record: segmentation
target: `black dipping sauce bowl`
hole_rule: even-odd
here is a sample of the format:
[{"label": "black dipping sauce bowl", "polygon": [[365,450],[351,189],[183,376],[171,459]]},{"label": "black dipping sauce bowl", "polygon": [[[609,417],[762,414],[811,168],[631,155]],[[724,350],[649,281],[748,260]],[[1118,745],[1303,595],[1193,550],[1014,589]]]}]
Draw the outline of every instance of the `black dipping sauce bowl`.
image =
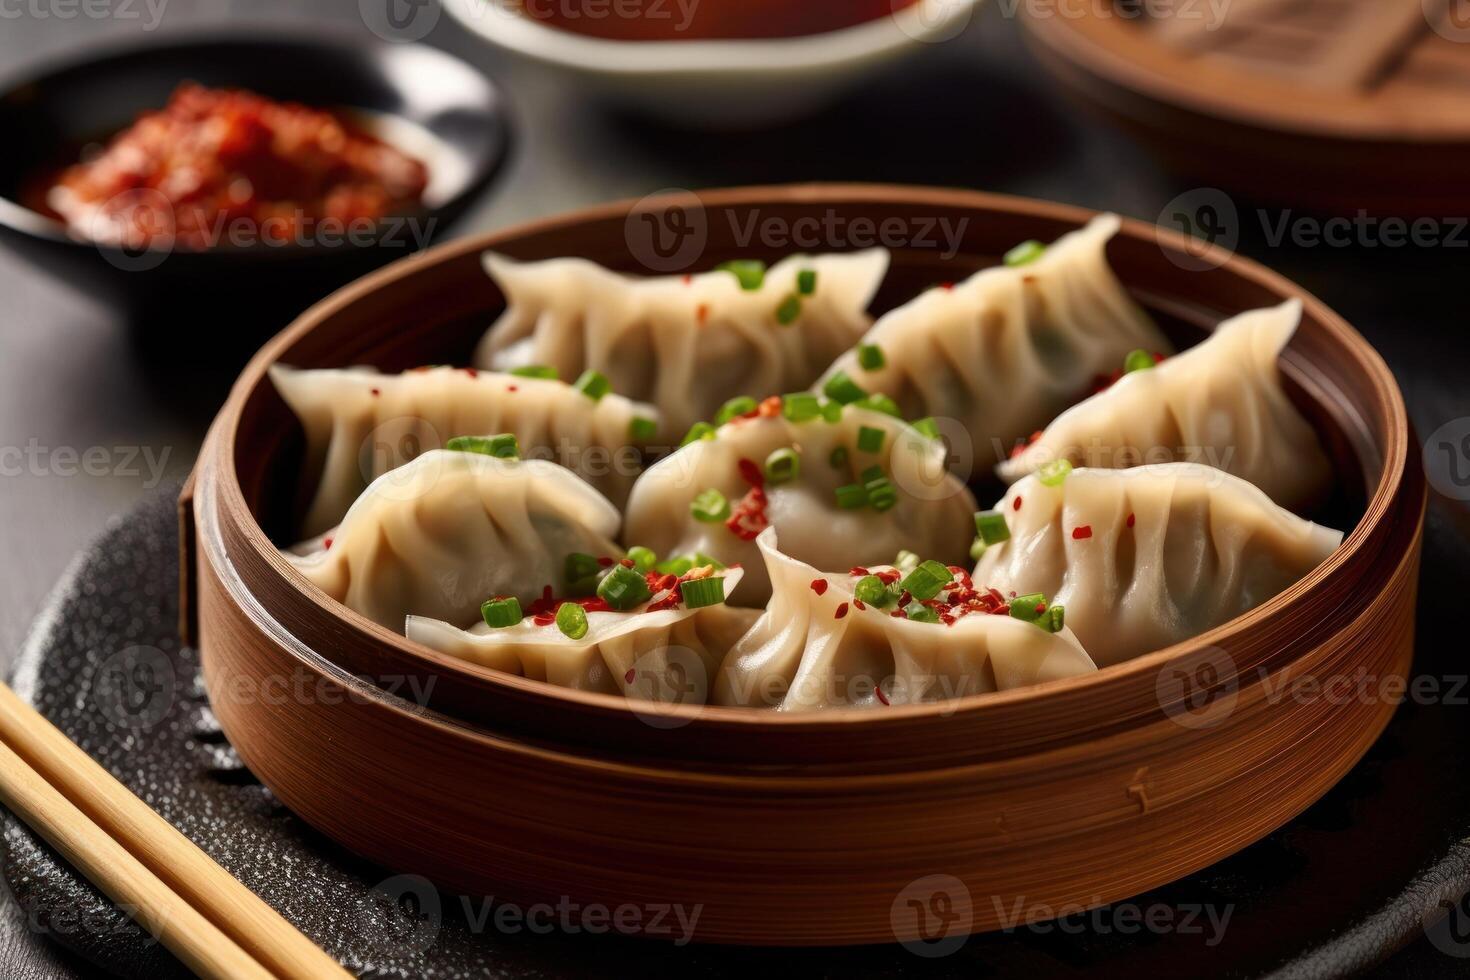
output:
[{"label": "black dipping sauce bowl", "polygon": [[[249,351],[313,302],[368,271],[421,249],[457,219],[492,180],[507,155],[511,127],[504,97],[493,82],[461,60],[423,44],[366,43],[354,38],[235,32],[168,40],[158,44],[113,48],[27,78],[0,83],[0,131],[10,136],[0,157],[0,243],[69,286],[98,298],[155,339],[168,334]],[[235,241],[205,250],[131,249],[99,244],[71,231],[59,220],[27,205],[45,175],[77,161],[84,146],[103,143],[133,123],[141,112],[163,108],[176,88],[187,81],[213,88],[243,88],[271,99],[337,112],[351,123],[425,163],[430,179],[419,210],[386,218],[367,230],[360,225],[350,234],[310,234],[285,242]]]}]

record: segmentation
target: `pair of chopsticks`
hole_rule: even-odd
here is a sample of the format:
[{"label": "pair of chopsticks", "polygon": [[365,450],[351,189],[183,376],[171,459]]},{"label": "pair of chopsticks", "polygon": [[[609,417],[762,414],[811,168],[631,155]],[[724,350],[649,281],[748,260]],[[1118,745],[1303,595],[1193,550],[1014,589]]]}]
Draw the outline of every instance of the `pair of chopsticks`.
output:
[{"label": "pair of chopsticks", "polygon": [[122,785],[5,685],[0,683],[0,801],[40,835],[71,864],[199,976],[224,980],[307,980],[350,977],[347,971]]}]

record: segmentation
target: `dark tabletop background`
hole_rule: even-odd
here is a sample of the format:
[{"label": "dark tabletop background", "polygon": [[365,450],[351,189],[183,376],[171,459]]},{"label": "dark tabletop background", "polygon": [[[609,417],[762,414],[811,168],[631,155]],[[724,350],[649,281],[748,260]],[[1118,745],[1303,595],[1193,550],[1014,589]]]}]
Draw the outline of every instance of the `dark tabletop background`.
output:
[{"label": "dark tabletop background", "polygon": [[[1158,221],[1175,199],[1199,200],[1198,181],[1163,170],[1147,152],[1074,108],[1057,92],[1023,48],[1019,26],[996,9],[986,9],[961,37],[873,80],[818,119],[763,132],[710,136],[680,132],[607,111],[545,70],[506,62],[444,17],[427,39],[480,65],[507,88],[519,122],[515,152],[500,181],[455,231],[479,231],[593,202],[664,189],[809,180],[870,180],[970,187],[1051,198]],[[34,446],[37,460],[59,447],[106,449],[116,473],[68,475],[62,465],[0,478],[0,668],[7,670],[45,596],[78,548],[152,487],[145,456],[125,467],[135,448],[146,448],[167,480],[187,472],[215,406],[224,396],[234,368],[184,354],[164,355],[146,340],[146,324],[127,328],[112,312],[0,252],[0,449]],[[1470,342],[1463,333],[1470,232],[1437,249],[1274,244],[1264,229],[1284,217],[1312,221],[1315,217],[1234,197],[1240,251],[1278,269],[1325,298],[1373,341],[1398,375],[1421,438],[1470,412]],[[365,33],[356,0],[152,0],[162,14],[155,30],[147,3],[114,1],[110,16],[95,18],[56,0],[0,4],[0,75],[21,72],[110,39],[154,37],[219,23],[324,24]],[[20,980],[87,975],[87,968],[32,933],[12,902],[0,904],[0,976]],[[1395,957],[1381,972],[1392,977],[1452,976],[1470,971],[1470,961],[1449,958],[1422,941]],[[1427,537],[1427,566],[1462,581],[1470,569],[1437,566],[1437,541],[1466,527],[1464,504],[1435,492]],[[260,325],[264,337],[284,323]],[[25,134],[4,133],[3,146]]]}]

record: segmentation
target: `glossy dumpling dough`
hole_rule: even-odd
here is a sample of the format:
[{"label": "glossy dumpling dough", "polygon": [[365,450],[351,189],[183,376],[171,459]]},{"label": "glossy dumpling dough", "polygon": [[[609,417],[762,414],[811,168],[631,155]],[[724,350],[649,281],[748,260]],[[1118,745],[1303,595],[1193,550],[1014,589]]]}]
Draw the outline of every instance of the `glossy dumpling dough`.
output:
[{"label": "glossy dumpling dough", "polygon": [[[480,367],[501,370],[532,364],[555,366],[563,378],[574,379],[586,368],[601,371],[619,394],[658,405],[670,440],[680,438],[694,422],[713,417],[723,402],[738,395],[764,396],[805,389],[831,361],[854,344],[872,323],[865,311],[888,268],[888,252],[878,249],[848,254],[789,257],[769,269],[759,290],[744,290],[731,272],[717,271],[690,276],[636,278],[618,274],[579,258],[522,263],[494,254],[485,256],[485,267],[507,297],[507,309],[481,341],[473,361]],[[789,324],[778,323],[777,310],[796,290],[800,271],[816,272],[814,293],[800,297],[800,314]]]},{"label": "glossy dumpling dough", "polygon": [[[718,429],[713,439],[698,439],[650,467],[634,486],[626,513],[624,539],[630,545],[644,545],[664,557],[703,553],[728,564],[743,563],[747,576],[732,601],[741,606],[763,606],[770,596],[770,585],[753,538],[767,524],[778,529],[785,552],[822,569],[845,570],[855,565],[890,562],[904,549],[949,563],[967,563],[976,503],[967,488],[945,470],[945,447],[889,415],[849,405],[835,423],[821,418],[794,423],[779,413],[738,419]],[[740,534],[724,522],[704,522],[692,516],[691,505],[703,490],[716,489],[730,502],[733,518],[741,504],[758,499],[748,476],[779,449],[793,449],[801,459],[799,476],[790,482],[763,486],[765,520],[743,520]],[[836,488],[859,482],[864,471],[880,466],[897,495],[895,506],[881,512],[869,506],[844,510],[837,505]],[[881,433],[881,446],[866,452],[860,445],[863,428]],[[831,465],[832,451],[841,448],[848,456],[839,466]]]},{"label": "glossy dumpling dough", "polygon": [[1330,481],[1331,467],[1315,432],[1284,392],[1277,360],[1299,325],[1302,305],[1296,299],[1277,307],[1245,313],[1222,324],[1207,341],[1152,368],[1126,374],[1114,385],[1061,414],[1023,453],[997,467],[1001,477],[1010,483],[1052,459],[1064,458],[1076,466],[1116,468],[1171,461],[1198,462],[1221,468],[1254,484],[1279,504],[1301,511],[1320,501]]},{"label": "glossy dumpling dough", "polygon": [[[662,594],[655,594],[648,604],[627,612],[599,611],[587,612],[588,632],[578,640],[569,639],[554,625],[536,625],[530,616],[515,626],[492,629],[482,621],[466,631],[441,621],[410,616],[405,627],[408,638],[442,652],[487,667],[573,689],[600,692],[665,703],[706,704],[718,666],[733,642],[746,632],[760,613],[719,604],[691,610],[683,606],[649,612],[646,608]],[[742,573],[738,568],[724,572],[727,591],[735,588]]]},{"label": "glossy dumpling dough", "polygon": [[[715,703],[730,706],[769,707],[790,711],[847,706],[877,708],[887,705],[929,702],[1019,687],[1096,671],[1092,661],[1068,628],[1055,633],[1008,615],[975,613],[957,618],[952,625],[896,619],[889,609],[856,608],[852,594],[857,578],[846,572],[823,572],[778,551],[777,531],[767,530],[757,540],[774,589],[770,605],[748,633],[734,644],[722,665],[715,690]],[[888,571],[886,567],[872,566],[870,572]],[[827,583],[819,592],[813,582]]]},{"label": "glossy dumpling dough", "polygon": [[1277,506],[1257,488],[1220,470],[1191,463],[1168,463],[1123,470],[1078,469],[1056,486],[1047,486],[1035,474],[1017,482],[997,507],[1008,523],[1010,539],[987,547],[974,572],[975,583],[1021,594],[1040,592],[1066,607],[1066,621],[1100,667],[1114,664],[1206,632],[1267,601],[1312,571],[1340,545],[1343,533],[1308,522]]},{"label": "glossy dumpling dough", "polygon": [[950,288],[934,288],[882,317],[862,341],[882,351],[883,365],[865,371],[855,350],[837,359],[822,380],[843,371],[868,393],[884,393],[896,400],[905,417],[951,420],[960,428],[944,427],[947,436],[968,432],[973,456],[966,462],[977,470],[987,469],[1006,456],[1016,440],[1029,436],[1086,393],[1097,376],[1117,369],[1133,349],[1166,352],[1173,348],[1128,294],[1109,266],[1104,249],[1119,227],[1118,217],[1107,214],[1052,244],[1040,258],[1025,266],[989,268]]},{"label": "glossy dumpling dough", "polygon": [[306,434],[304,481],[316,487],[303,524],[303,534],[315,536],[336,525],[370,481],[457,436],[514,433],[525,457],[550,459],[574,470],[620,507],[642,467],[639,448],[647,441],[633,438],[632,425],[635,418],[657,422],[657,410],[610,393],[596,401],[564,382],[441,367],[385,376],[371,369],[299,370],[277,365],[269,372],[274,385],[300,420]]},{"label": "glossy dumpling dough", "polygon": [[375,480],[351,508],[338,529],[292,550],[286,558],[310,581],[353,610],[397,632],[410,614],[467,626],[479,618],[481,604],[493,595],[514,596],[529,605],[549,585],[557,595],[565,594],[564,563],[566,554],[621,555],[614,541],[620,519],[617,510],[591,486],[563,467],[544,461],[503,460],[475,453],[434,450]]}]

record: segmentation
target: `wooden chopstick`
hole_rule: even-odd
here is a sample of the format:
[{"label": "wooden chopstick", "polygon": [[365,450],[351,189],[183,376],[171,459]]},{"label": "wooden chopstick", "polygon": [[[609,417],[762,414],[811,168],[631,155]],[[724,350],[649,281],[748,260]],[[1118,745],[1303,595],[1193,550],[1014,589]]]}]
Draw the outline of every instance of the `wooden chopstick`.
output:
[{"label": "wooden chopstick", "polygon": [[206,978],[258,980],[275,980],[273,975],[198,912],[86,816],[4,744],[0,742],[0,800],[14,812],[115,903],[122,907],[194,972]]},{"label": "wooden chopstick", "polygon": [[[151,930],[158,923],[163,929],[161,940],[190,967],[205,975],[278,977],[282,980],[309,980],[351,977],[340,965],[131,792],[4,684],[0,684],[0,775],[0,797],[113,900],[144,909],[144,902],[133,896],[119,899],[109,888],[133,889],[138,870],[177,896],[179,908],[169,904],[148,883],[146,897],[169,914],[160,923],[144,922]],[[239,952],[261,972],[209,973],[215,963],[205,958],[197,964],[188,958],[216,951],[222,958]],[[99,864],[90,858],[105,853],[113,855]],[[128,857],[130,864],[117,862],[117,853]],[[90,832],[77,821],[77,816],[93,827]],[[61,844],[51,834],[63,835]]]}]

